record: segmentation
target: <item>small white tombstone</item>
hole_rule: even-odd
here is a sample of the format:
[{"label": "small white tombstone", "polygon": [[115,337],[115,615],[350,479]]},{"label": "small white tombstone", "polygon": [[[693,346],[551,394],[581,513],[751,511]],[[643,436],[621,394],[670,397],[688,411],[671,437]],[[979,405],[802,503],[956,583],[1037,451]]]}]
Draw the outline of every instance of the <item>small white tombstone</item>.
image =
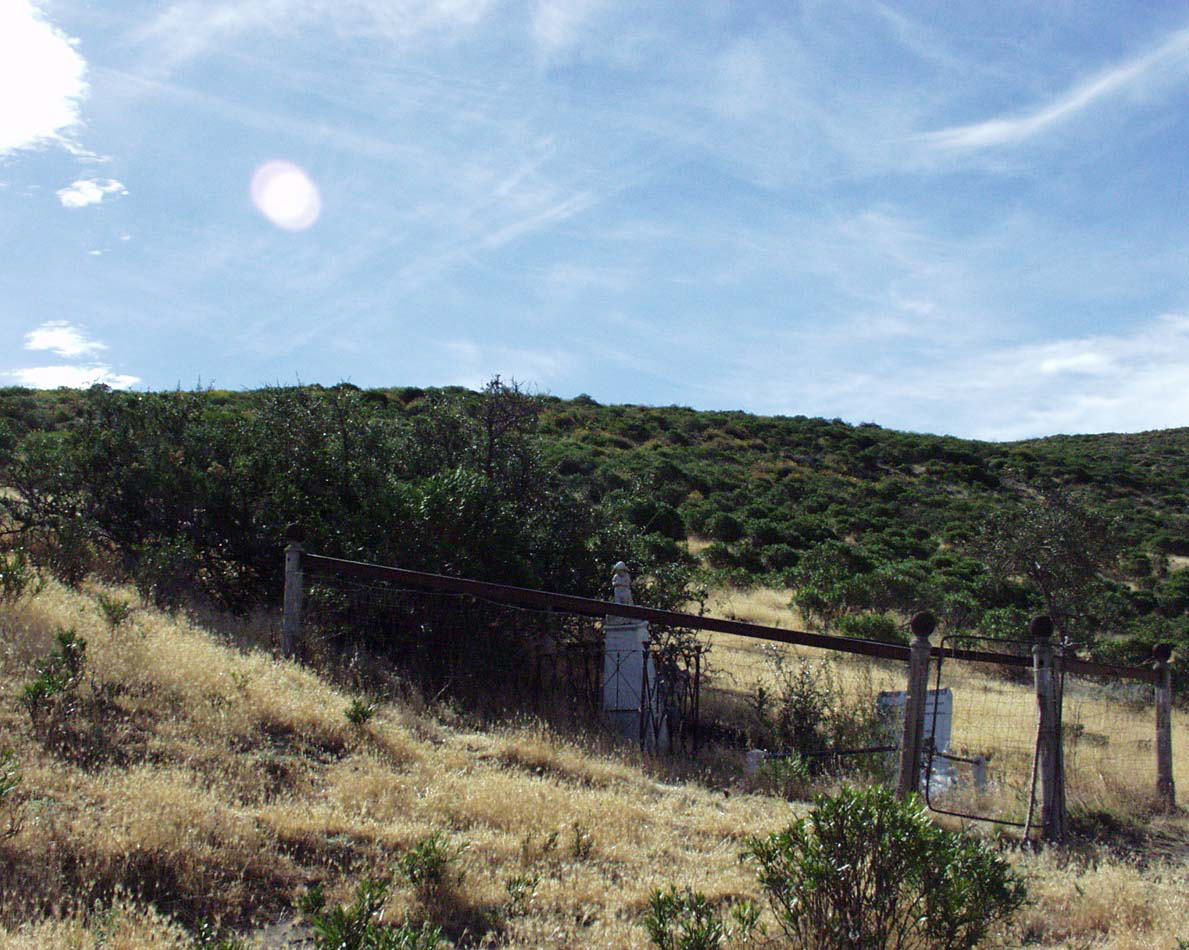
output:
[{"label": "small white tombstone", "polygon": [[[948,753],[952,731],[953,703],[952,689],[946,688],[941,690],[927,690],[926,695],[924,721],[924,739],[927,745],[931,738],[934,753]],[[893,737],[903,720],[907,696],[904,691],[892,692],[881,692],[877,698],[876,705],[879,716],[887,725]],[[934,758],[929,778],[931,792],[937,792],[952,785],[956,779],[952,765],[946,758]]]}]

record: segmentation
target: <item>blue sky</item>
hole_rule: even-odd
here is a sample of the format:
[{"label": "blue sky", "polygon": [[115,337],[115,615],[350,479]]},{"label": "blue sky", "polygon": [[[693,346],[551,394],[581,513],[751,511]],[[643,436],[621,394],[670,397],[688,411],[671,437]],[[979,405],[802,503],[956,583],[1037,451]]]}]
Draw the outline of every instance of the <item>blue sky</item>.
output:
[{"label": "blue sky", "polygon": [[1189,8],[1179,4],[943,4],[433,0],[0,0],[0,384],[247,388],[277,382],[477,386],[497,372],[566,398],[585,391],[597,400],[837,417],[909,429],[1001,440],[1062,432],[1132,431],[1189,424]]}]

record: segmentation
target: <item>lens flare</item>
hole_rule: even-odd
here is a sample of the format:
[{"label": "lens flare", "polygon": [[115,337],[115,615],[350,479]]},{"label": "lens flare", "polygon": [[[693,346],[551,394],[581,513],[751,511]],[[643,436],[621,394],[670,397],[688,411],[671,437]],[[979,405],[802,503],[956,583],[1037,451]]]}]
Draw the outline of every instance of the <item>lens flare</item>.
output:
[{"label": "lens flare", "polygon": [[300,167],[288,161],[274,160],[264,164],[254,173],[251,183],[251,197],[258,210],[273,224],[283,229],[296,231],[306,229],[315,223],[321,211],[321,199],[316,185]]}]

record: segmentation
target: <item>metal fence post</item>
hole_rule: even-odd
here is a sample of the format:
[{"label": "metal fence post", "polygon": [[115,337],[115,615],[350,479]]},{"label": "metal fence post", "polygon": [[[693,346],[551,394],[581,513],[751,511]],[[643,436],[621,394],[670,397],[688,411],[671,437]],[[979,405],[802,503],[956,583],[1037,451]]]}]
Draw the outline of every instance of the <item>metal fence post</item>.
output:
[{"label": "metal fence post", "polygon": [[1170,661],[1172,647],[1168,644],[1158,644],[1154,649],[1155,666],[1160,678],[1155,689],[1156,721],[1157,786],[1158,795],[1163,805],[1170,811],[1176,808],[1172,758],[1172,730],[1171,726],[1172,690]]},{"label": "metal fence post", "polygon": [[930,612],[922,611],[913,616],[910,625],[915,638],[910,648],[910,661],[904,715],[900,762],[896,796],[900,801],[920,791],[920,785],[928,672],[931,648],[929,638],[936,626],[936,620]]},{"label": "metal fence post", "polygon": [[1033,638],[1033,663],[1038,715],[1037,756],[1042,789],[1042,824],[1044,839],[1053,842],[1063,842],[1066,831],[1066,809],[1060,714],[1060,698],[1052,639],[1053,625],[1051,618],[1042,615],[1033,619],[1030,625],[1030,632]]},{"label": "metal fence post", "polygon": [[282,636],[282,651],[284,658],[292,659],[296,654],[301,632],[301,612],[303,596],[303,578],[301,568],[302,543],[305,537],[303,528],[297,523],[288,525],[285,534],[286,538]]}]

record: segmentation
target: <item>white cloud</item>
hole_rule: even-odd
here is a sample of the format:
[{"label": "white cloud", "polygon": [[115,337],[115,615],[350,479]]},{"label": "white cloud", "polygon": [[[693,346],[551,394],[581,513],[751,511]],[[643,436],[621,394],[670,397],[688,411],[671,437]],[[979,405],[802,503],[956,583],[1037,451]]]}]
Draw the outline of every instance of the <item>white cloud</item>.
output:
[{"label": "white cloud", "polygon": [[17,381],[18,385],[41,389],[64,387],[75,388],[85,388],[95,384],[103,384],[116,389],[126,389],[140,382],[138,377],[113,373],[110,366],[99,364],[90,366],[56,365],[19,369],[6,374]]},{"label": "white cloud", "polygon": [[79,123],[79,105],[89,90],[85,80],[86,62],[76,49],[75,43],[47,21],[38,6],[28,0],[3,0],[0,4],[0,154],[52,143],[69,144],[64,136]]},{"label": "white cloud", "polygon": [[939,130],[921,136],[924,141],[937,147],[952,150],[970,150],[1017,143],[1026,140],[1110,96],[1157,75],[1160,69],[1189,66],[1189,29],[1174,34],[1153,50],[1106,70],[1087,81],[1077,84],[1048,103],[1026,114],[1012,118],[996,118],[976,123]]},{"label": "white cloud", "polygon": [[74,209],[100,203],[109,195],[127,195],[128,191],[122,183],[113,179],[82,179],[74,181],[70,186],[57,191],[61,204],[67,208]]},{"label": "white cloud", "polygon": [[[766,340],[724,341],[720,346],[725,371],[699,388],[723,406],[745,405],[751,412],[835,415],[852,421],[873,420],[889,427],[993,440],[1013,440],[1065,433],[1131,432],[1189,426],[1189,314],[1165,314],[1128,332],[1075,337],[1015,345],[990,346],[973,341],[922,342],[891,351],[873,347],[866,356],[839,363],[821,341],[777,334]],[[790,380],[786,371],[791,352],[800,360],[798,375]]]},{"label": "white cloud", "polygon": [[[928,369],[927,385],[914,391],[895,386],[882,393],[884,410],[917,418],[928,431],[948,431],[971,437],[1000,440],[1026,438],[1058,433],[1132,432],[1189,425],[1189,315],[1166,314],[1128,334],[1085,336],[943,357]],[[883,381],[868,379],[865,384],[883,389]]]},{"label": "white cloud", "polygon": [[25,349],[35,351],[50,351],[61,357],[70,359],[91,354],[107,349],[106,344],[88,339],[81,329],[66,321],[49,321],[25,335]]}]

